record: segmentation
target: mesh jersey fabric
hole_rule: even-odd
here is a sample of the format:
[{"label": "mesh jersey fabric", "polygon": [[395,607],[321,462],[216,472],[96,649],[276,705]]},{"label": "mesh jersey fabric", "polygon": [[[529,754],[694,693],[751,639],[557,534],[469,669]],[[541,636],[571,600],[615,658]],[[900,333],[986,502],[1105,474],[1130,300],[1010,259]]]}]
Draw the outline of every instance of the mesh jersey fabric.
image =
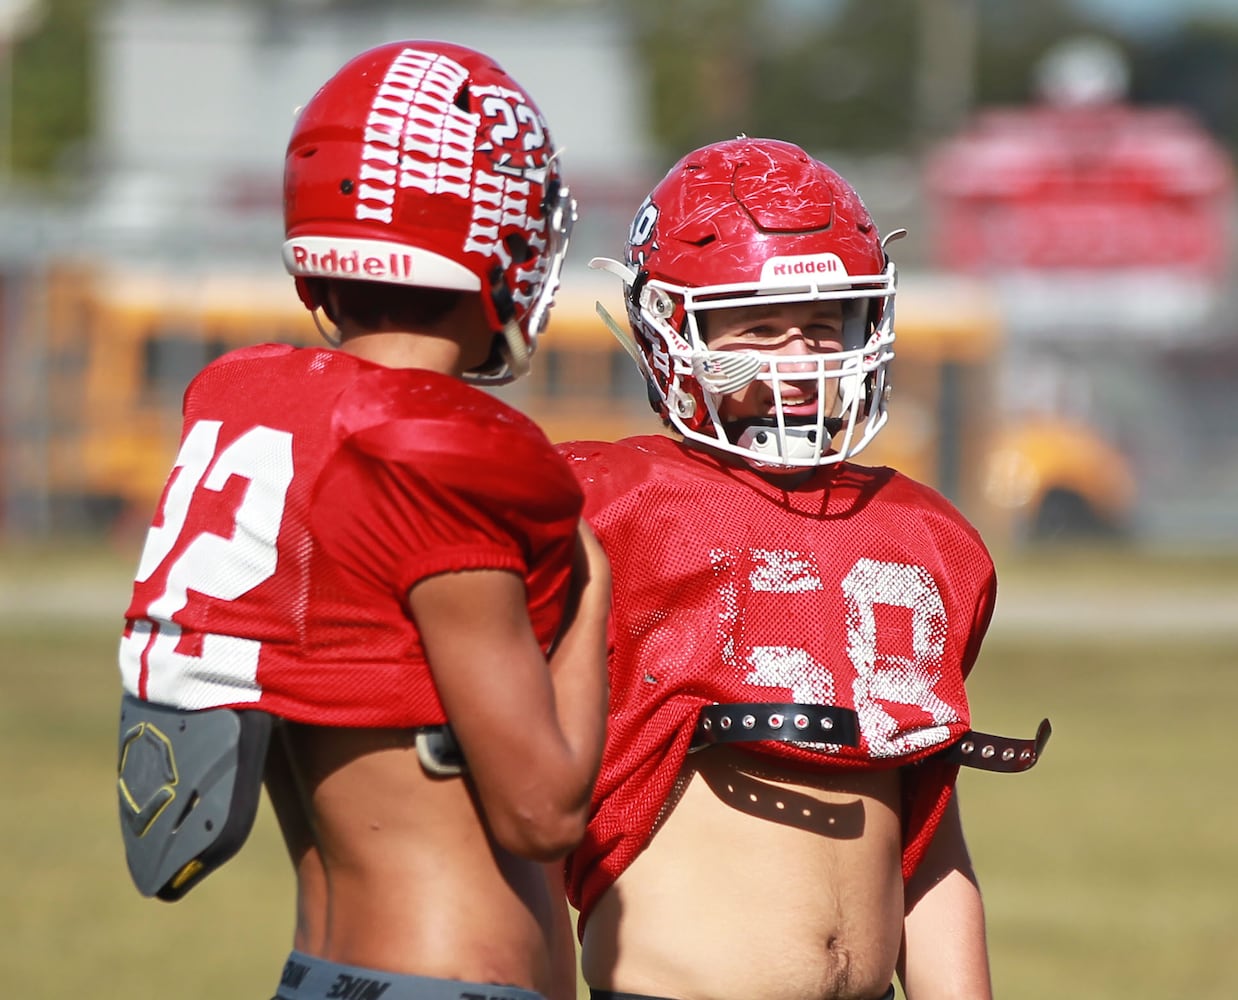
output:
[{"label": "mesh jersey fabric", "polygon": [[890,469],[841,464],[817,471],[806,483],[787,491],[747,468],[733,466],[657,434],[610,443],[574,442],[559,446],[585,491],[585,515],[610,556],[615,581],[608,741],[586,837],[567,862],[569,898],[581,913],[581,934],[592,906],[646,845],[684,761],[700,707],[717,702],[803,702],[855,709],[862,729],[860,748],[768,742],[747,745],[753,752],[816,768],[913,766],[904,785],[904,877],[914,871],[949,800],[957,769],[934,762],[932,753],[971,728],[965,685],[991,618],[997,588],[992,560],[977,533],[942,495]]},{"label": "mesh jersey fabric", "polygon": [[185,392],[182,446],[147,536],[121,641],[120,662],[124,689],[144,699],[181,708],[256,707],[291,720],[321,725],[405,727],[446,722],[406,601],[407,590],[422,578],[445,571],[483,568],[515,572],[525,580],[534,632],[545,650],[552,643],[565,604],[582,496],[571,472],[536,425],[500,400],[447,376],[421,370],[386,368],[337,351],[265,345],[229,353],[203,370]]}]

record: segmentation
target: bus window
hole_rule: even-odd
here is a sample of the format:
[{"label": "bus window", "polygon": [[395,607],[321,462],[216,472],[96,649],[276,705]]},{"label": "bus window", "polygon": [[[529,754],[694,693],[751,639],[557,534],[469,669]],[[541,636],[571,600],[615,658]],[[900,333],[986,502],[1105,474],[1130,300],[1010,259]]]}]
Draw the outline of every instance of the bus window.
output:
[{"label": "bus window", "polygon": [[142,369],[141,380],[143,399],[147,405],[179,407],[185,387],[200,369],[221,351],[211,350],[223,346],[205,342],[197,332],[180,327],[155,327],[142,342]]}]

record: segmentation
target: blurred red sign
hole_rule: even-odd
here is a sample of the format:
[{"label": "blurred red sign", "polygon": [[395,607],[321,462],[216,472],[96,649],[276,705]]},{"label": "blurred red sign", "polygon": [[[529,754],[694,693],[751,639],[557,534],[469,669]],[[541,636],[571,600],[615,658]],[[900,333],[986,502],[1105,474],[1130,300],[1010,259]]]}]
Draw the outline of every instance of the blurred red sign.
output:
[{"label": "blurred red sign", "polygon": [[969,128],[931,155],[926,176],[936,264],[967,272],[1068,269],[1078,270],[1165,269],[1221,277],[1228,266],[1233,188],[1232,166],[1222,147],[1187,115],[1172,109],[1142,109],[1121,104],[1095,107],[1036,107],[980,113]]}]

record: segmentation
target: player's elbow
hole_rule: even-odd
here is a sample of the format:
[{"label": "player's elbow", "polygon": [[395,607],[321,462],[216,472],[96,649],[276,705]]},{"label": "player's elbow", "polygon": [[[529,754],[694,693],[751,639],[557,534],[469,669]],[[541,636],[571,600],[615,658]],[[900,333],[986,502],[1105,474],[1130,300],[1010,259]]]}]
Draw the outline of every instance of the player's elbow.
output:
[{"label": "player's elbow", "polygon": [[513,854],[532,861],[549,862],[560,860],[576,847],[584,837],[588,816],[587,807],[569,807],[548,803],[540,808],[530,808],[528,802],[491,817],[491,832],[498,845]]}]

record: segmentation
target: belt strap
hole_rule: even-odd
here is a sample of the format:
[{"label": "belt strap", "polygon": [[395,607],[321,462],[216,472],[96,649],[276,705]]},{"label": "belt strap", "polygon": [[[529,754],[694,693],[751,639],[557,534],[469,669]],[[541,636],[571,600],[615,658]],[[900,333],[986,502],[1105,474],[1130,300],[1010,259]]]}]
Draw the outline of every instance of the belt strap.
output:
[{"label": "belt strap", "polygon": [[[702,706],[689,752],[713,745],[727,743],[764,741],[859,746],[858,716],[855,711],[839,707],[798,703],[757,703],[717,704]],[[1033,739],[1012,738],[970,730],[934,756],[948,763],[996,772],[1015,773],[1029,770],[1039,759],[1052,731],[1049,719],[1043,719]]]},{"label": "belt strap", "polygon": [[1037,763],[1052,732],[1049,720],[1045,718],[1039,725],[1036,736],[1032,739],[1022,739],[999,736],[970,730],[940,754],[940,758],[949,763],[990,771],[1008,773],[1017,773],[1029,770]]},{"label": "belt strap", "polygon": [[709,704],[701,708],[691,747],[693,751],[711,745],[734,742],[771,741],[802,743],[823,743],[859,747],[858,715],[853,710],[830,706],[794,703],[757,703]]}]

